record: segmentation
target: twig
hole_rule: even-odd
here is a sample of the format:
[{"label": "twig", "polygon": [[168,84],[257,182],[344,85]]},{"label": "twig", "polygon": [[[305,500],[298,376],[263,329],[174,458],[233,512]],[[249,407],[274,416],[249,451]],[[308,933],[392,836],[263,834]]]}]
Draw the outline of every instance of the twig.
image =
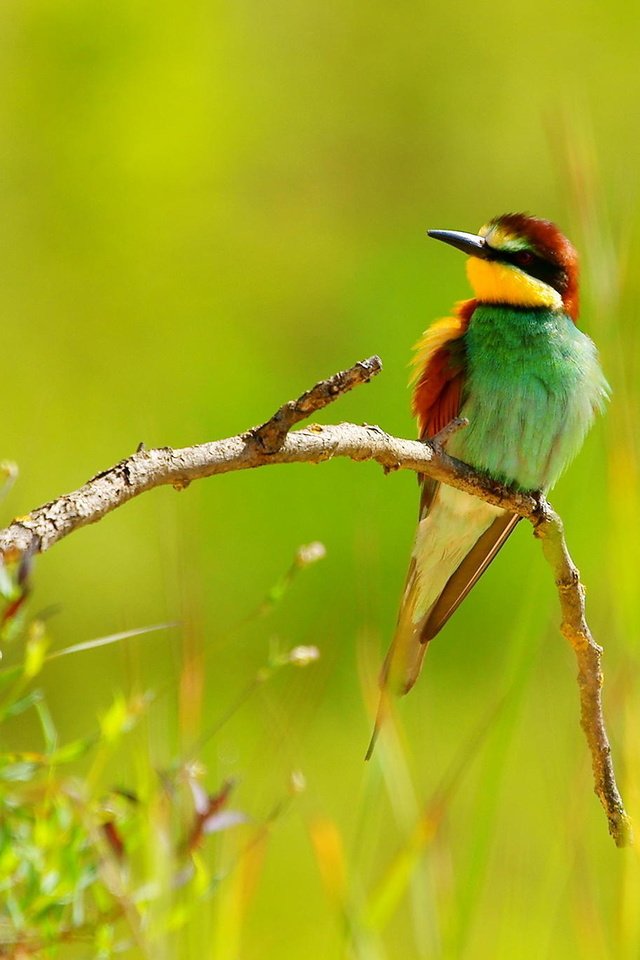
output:
[{"label": "twig", "polygon": [[561,519],[547,503],[543,518],[534,528],[534,534],[541,540],[544,555],[554,571],[561,609],[561,632],[573,648],[578,663],[578,681],[581,709],[581,723],[591,754],[595,791],[601,802],[608,820],[610,834],[619,848],[633,844],[632,822],[626,812],[616,783],[610,746],[605,726],[601,696],[603,677],[601,661],[603,650],[594,640],[586,621],[585,600],[585,589],[567,548]]},{"label": "twig", "polygon": [[368,381],[382,370],[382,361],[375,355],[362,361],[345,371],[341,371],[329,378],[319,382],[297,399],[286,403],[266,422],[249,432],[266,453],[272,454],[281,448],[288,433],[294,425],[308,418],[332,402],[339,396]]},{"label": "twig", "polygon": [[432,447],[441,449],[444,445],[453,435],[469,425],[469,420],[464,417],[455,417],[448,423],[429,441]]},{"label": "twig", "polygon": [[572,645],[578,661],[582,724],[591,752],[596,792],[608,818],[610,832],[619,847],[632,842],[631,826],[617,789],[603,717],[601,698],[601,648],[594,642],[586,623],[583,587],[565,544],[561,520],[541,494],[520,492],[495,481],[448,455],[442,445],[454,431],[465,426],[464,420],[455,419],[429,443],[392,437],[377,427],[347,424],[316,426],[290,433],[291,427],[359,384],[365,383],[382,369],[380,359],[373,357],[318,383],[297,400],[284,404],[269,421],[239,436],[180,449],[166,447],[139,451],[88,481],[84,486],[18,518],[0,532],[0,555],[12,560],[28,552],[42,552],[77,529],[90,524],[147,490],[168,484],[182,490],[194,480],[223,473],[282,463],[319,463],[340,456],[357,461],[374,460],[387,472],[403,468],[423,474],[529,519],[555,574],[562,614],[562,632]]}]

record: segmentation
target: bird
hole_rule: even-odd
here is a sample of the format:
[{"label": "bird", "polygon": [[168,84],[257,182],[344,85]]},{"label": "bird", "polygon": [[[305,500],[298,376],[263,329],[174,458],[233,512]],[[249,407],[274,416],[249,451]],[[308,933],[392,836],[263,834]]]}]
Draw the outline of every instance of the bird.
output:
[{"label": "bird", "polygon": [[[467,254],[467,274],[474,297],[458,302],[451,315],[439,320],[426,330],[414,349],[412,407],[423,442],[435,437],[457,416],[469,423],[442,441],[447,453],[519,491],[547,493],[580,448],[597,412],[602,411],[610,393],[593,341],[578,329],[579,295],[578,255],[574,247],[553,222],[523,213],[509,213],[491,219],[477,234],[448,230],[429,230],[427,235]],[[407,694],[419,676],[427,647],[459,606],[512,533],[520,517],[426,476],[419,476],[421,490],[419,519],[395,631],[380,677],[381,700],[368,758],[382,720],[387,693]]]}]

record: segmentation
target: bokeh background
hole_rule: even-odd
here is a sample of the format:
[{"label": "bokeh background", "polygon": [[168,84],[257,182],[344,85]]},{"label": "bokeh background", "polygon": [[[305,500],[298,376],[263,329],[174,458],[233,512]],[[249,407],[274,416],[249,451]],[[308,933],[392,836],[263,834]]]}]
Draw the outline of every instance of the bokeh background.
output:
[{"label": "bokeh background", "polygon": [[[468,292],[461,256],[424,238],[427,227],[475,230],[492,215],[522,209],[557,220],[581,250],[584,270],[583,327],[597,342],[614,393],[609,409],[553,495],[587,588],[591,626],[606,649],[606,705],[613,748],[627,804],[640,823],[638,668],[638,327],[639,11],[625,2],[507,3],[222,2],[144,3],[128,0],[4,0],[0,12],[0,278],[4,397],[0,454],[19,463],[20,477],[2,508],[5,520],[74,487],[139,444],[180,446],[243,431],[320,378],[375,352],[383,357],[385,373],[327,410],[323,419],[365,421],[412,437],[406,382],[410,348],[426,325]],[[636,852],[615,849],[592,789],[589,759],[579,726],[574,658],[559,635],[557,599],[539,548],[525,523],[431,649],[423,677],[370,765],[362,763],[371,724],[367,691],[391,632],[414,529],[417,493],[411,474],[384,475],[374,464],[335,463],[272,468],[199,482],[186,491],[156,490],[60,544],[36,562],[33,610],[52,608],[47,626],[57,647],[155,623],[179,621],[180,626],[50,664],[43,681],[61,735],[75,737],[90,728],[118,690],[155,689],[158,695],[139,745],[159,768],[202,734],[206,786],[236,777],[234,804],[258,824],[276,811],[253,886],[232,918],[226,899],[244,828],[212,840],[208,853],[221,865],[221,895],[175,939],[171,956],[230,958],[636,958],[640,951],[640,871]],[[317,645],[321,659],[304,670],[285,669],[241,700],[274,645]],[[255,612],[301,544],[319,540],[327,558],[300,573],[271,612]],[[27,716],[9,728],[8,745],[27,750],[39,733]],[[306,790],[287,803],[291,771],[306,778]]]}]

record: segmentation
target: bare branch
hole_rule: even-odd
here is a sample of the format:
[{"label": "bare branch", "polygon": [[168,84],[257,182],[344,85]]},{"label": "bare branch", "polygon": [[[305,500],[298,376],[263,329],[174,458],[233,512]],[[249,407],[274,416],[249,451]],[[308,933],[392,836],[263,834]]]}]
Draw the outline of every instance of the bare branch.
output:
[{"label": "bare branch", "polygon": [[565,541],[562,520],[547,504],[544,519],[535,526],[535,534],[541,541],[545,556],[554,571],[562,615],[561,632],[573,648],[578,664],[578,681],[581,709],[581,723],[591,754],[595,791],[601,802],[608,820],[610,834],[619,848],[633,844],[633,833],[631,821],[626,812],[616,783],[610,746],[605,726],[601,696],[603,677],[601,662],[603,650],[594,640],[586,621],[585,589],[581,582],[579,572],[572,560]]},{"label": "bare branch", "polygon": [[464,417],[455,417],[440,430],[430,441],[432,446],[440,448],[456,433],[469,425],[469,420]]},{"label": "bare branch", "polygon": [[428,444],[392,437],[374,427],[344,423],[339,425],[315,426],[288,434],[278,452],[266,453],[250,433],[180,449],[165,447],[140,451],[97,475],[80,488],[15,519],[8,527],[0,531],[0,552],[9,558],[25,551],[43,552],[78,528],[91,524],[135,497],[155,487],[171,485],[178,489],[184,489],[194,480],[229,472],[285,463],[319,463],[338,457],[345,457],[356,461],[373,460],[388,470],[406,469],[423,473],[531,519],[539,515],[541,502],[533,496],[517,492],[484,476]]},{"label": "bare branch", "polygon": [[44,551],[80,527],[94,523],[126,502],[155,487],[170,485],[182,490],[194,480],[223,473],[285,463],[318,463],[338,457],[376,461],[387,472],[403,469],[419,472],[530,520],[555,575],[562,613],[562,632],[572,645],[578,661],[582,724],[591,752],[596,792],[608,818],[610,832],[619,847],[632,842],[631,826],[618,792],[603,718],[601,698],[601,648],[594,642],[586,622],[584,590],[565,543],[561,521],[541,494],[520,492],[495,481],[448,455],[442,447],[451,434],[466,425],[465,420],[455,419],[429,443],[389,436],[377,426],[348,424],[312,426],[290,434],[291,427],[357,385],[365,383],[382,369],[380,359],[373,357],[320,382],[296,400],[284,404],[267,423],[238,436],[180,449],[168,448],[142,449],[88,481],[85,485],[18,518],[0,532],[0,554],[7,559]]},{"label": "bare branch", "polygon": [[356,364],[347,370],[339,372],[327,379],[319,382],[297,399],[286,403],[265,423],[249,432],[266,453],[274,453],[281,448],[287,434],[294,425],[306,419],[335,400],[339,396],[368,381],[382,370],[382,361],[375,355]]}]

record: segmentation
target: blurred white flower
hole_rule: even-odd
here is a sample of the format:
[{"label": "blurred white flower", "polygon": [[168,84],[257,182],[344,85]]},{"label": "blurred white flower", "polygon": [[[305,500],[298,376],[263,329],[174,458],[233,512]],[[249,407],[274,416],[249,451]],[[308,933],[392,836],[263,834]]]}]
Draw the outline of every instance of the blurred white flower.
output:
[{"label": "blurred white flower", "polygon": [[300,794],[306,790],[306,779],[301,770],[295,770],[290,773],[289,787],[292,794],[296,795]]},{"label": "blurred white flower", "polygon": [[315,646],[297,646],[290,651],[288,655],[288,660],[290,663],[300,667],[304,667],[318,660],[320,656],[320,650]]},{"label": "blurred white flower", "polygon": [[296,555],[296,561],[299,566],[307,566],[325,558],[326,554],[326,549],[323,543],[315,541],[309,544],[300,546]]}]

